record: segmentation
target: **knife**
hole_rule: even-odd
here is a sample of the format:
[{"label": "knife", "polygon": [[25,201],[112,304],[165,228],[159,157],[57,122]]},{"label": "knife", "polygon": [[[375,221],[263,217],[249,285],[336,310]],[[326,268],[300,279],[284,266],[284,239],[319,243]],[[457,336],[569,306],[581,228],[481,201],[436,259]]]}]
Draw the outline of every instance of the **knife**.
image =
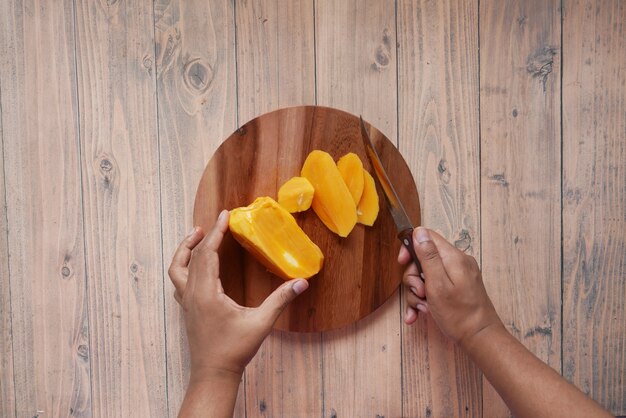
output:
[{"label": "knife", "polygon": [[398,231],[397,237],[409,252],[412,260],[418,268],[418,272],[423,279],[421,266],[415,252],[412,239],[413,227],[407,214],[389,178],[375,149],[361,115],[360,122],[362,138],[368,158],[374,170],[375,177],[379,184],[383,190],[388,206],[391,215]]}]

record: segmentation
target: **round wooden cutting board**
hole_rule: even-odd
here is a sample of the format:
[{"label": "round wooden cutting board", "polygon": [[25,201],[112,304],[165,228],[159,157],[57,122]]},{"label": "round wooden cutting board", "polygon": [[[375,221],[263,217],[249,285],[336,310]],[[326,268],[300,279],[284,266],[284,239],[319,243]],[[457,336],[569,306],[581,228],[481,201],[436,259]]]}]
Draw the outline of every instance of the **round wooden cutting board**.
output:
[{"label": "round wooden cutting board", "polygon": [[[337,160],[346,153],[353,152],[359,155],[366,169],[373,173],[362,142],[358,117],[336,109],[313,106],[303,106],[277,110],[258,117],[247,123],[229,137],[218,149],[209,162],[199,184],[194,207],[194,224],[208,231],[212,228],[220,211],[250,204],[257,196],[269,196],[276,199],[279,187],[292,176],[299,176],[302,165],[310,151],[318,149],[328,152]],[[400,246],[396,230],[381,189],[377,184],[380,201],[380,213],[373,227],[368,227],[358,224],[347,238],[341,238],[327,229],[311,209],[295,216],[300,226],[320,248],[325,256],[324,265],[320,273],[309,280],[310,287],[289,306],[276,323],[276,329],[304,332],[322,331],[339,328],[359,320],[374,311],[394,293],[401,281],[403,268],[396,263]],[[283,281],[269,272],[240,246],[231,235],[227,233],[220,249],[220,274],[225,293],[241,305],[257,306]],[[398,150],[380,131],[366,123],[373,142],[396,190],[415,226],[420,225],[420,204],[412,174]]]}]

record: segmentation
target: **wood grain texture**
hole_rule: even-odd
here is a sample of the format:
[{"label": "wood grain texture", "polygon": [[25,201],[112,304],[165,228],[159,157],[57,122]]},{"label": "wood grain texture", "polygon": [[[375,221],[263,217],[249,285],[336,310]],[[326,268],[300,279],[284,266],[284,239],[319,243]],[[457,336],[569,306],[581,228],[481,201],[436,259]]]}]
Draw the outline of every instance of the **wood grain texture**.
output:
[{"label": "wood grain texture", "polygon": [[[560,95],[560,1],[519,1],[503,2],[488,0],[480,3],[480,82],[482,265],[485,284],[497,310],[508,329],[542,360],[558,370],[561,362],[560,239]],[[485,379],[484,392],[484,417],[509,416],[509,412],[493,389]]]},{"label": "wood grain texture", "polygon": [[71,3],[54,6],[38,2],[0,2],[0,80],[7,210],[9,266],[12,275],[11,294],[16,417],[36,416],[44,413],[50,417],[91,416],[88,318],[85,288],[84,251],[77,123],[77,103],[74,64],[73,17]]},{"label": "wood grain texture", "polygon": [[[235,1],[236,31],[237,44],[238,110],[239,120],[244,123],[261,114],[282,107],[315,103],[315,73],[313,0],[297,2],[284,2],[273,0],[265,0],[257,2]],[[270,334],[246,369],[246,412],[248,417],[259,416],[295,416],[299,414],[309,416],[322,416],[322,384],[321,333],[288,333],[275,331]]]},{"label": "wood grain texture", "polygon": [[152,3],[148,1],[104,3],[76,0],[76,24],[77,64],[83,187],[85,207],[85,238],[87,253],[88,290],[90,311],[89,322],[93,331],[90,346],[92,379],[98,383],[92,387],[93,416],[156,416],[167,410],[160,217],[157,126],[156,115]]},{"label": "wood grain texture", "polygon": [[[162,231],[164,262],[167,268],[177,245],[192,227],[192,207],[198,183],[206,164],[221,141],[236,129],[236,96],[234,12],[232,2],[207,2],[199,0],[159,0],[154,3],[155,11],[156,61],[161,179]],[[182,401],[189,376],[189,362],[183,321],[179,305],[173,299],[174,288],[166,276],[165,301],[169,416],[175,417]],[[237,404],[237,417],[245,414],[242,384]]]},{"label": "wood grain texture", "polygon": [[[461,2],[399,1],[398,6],[398,70],[399,112],[399,148],[408,161],[416,178],[423,205],[423,224],[439,231],[460,249],[480,259],[479,145],[478,128],[478,2]],[[482,378],[480,372],[462,352],[443,336],[431,318],[420,315],[418,323],[413,326],[403,326],[403,416],[482,416]]]},{"label": "wood grain texture", "polygon": [[564,6],[563,35],[563,260],[563,375],[615,414],[626,415],[626,310],[623,300],[626,290],[626,53],[624,46],[626,35],[626,3],[619,1],[565,1]]},{"label": "wood grain texture", "polygon": [[[589,0],[432,2],[417,0],[384,1],[243,1],[157,0],[153,2],[8,0],[0,2],[0,128],[3,148],[0,176],[0,417],[98,416],[129,415],[176,416],[190,373],[182,319],[164,270],[180,240],[192,226],[192,204],[203,169],[221,142],[242,122],[285,105],[320,103],[363,115],[399,145],[425,197],[425,222],[482,259],[488,290],[510,330],[556,369],[562,358],[562,374],[615,413],[626,416],[624,383],[626,311],[620,298],[625,292],[625,109],[624,2]],[[474,373],[428,321],[410,329],[402,328],[399,297],[354,327],[322,335],[274,332],[249,367],[239,393],[236,416],[327,416],[480,416],[480,406],[469,401],[480,394]],[[508,416],[499,399],[485,381],[482,416]],[[480,182],[476,185],[476,106],[480,101]],[[126,388],[138,384],[131,411],[113,381]],[[159,190],[162,194],[162,217],[154,219]],[[168,333],[156,335],[159,314]],[[475,61],[477,37],[480,41],[480,72]],[[85,244],[89,249],[89,275],[85,274]],[[559,96],[561,55],[563,59],[562,100]],[[115,287],[129,291],[114,298]],[[149,214],[144,226],[136,214]],[[137,308],[155,302],[145,313]],[[476,195],[483,203],[477,215]],[[98,372],[92,378],[90,361]],[[93,303],[87,301],[87,283]]]},{"label": "wood grain texture", "polygon": [[241,125],[264,113],[284,107],[315,104],[315,71],[313,1],[287,2],[276,0],[247,1],[237,0],[235,4],[237,48],[238,109],[239,121]]},{"label": "wood grain texture", "polygon": [[[395,11],[387,1],[350,1],[338,2],[317,0],[315,4],[316,30],[316,71],[318,104],[342,109],[355,114],[361,114],[395,143],[397,132],[396,96]],[[356,324],[339,331],[323,334],[324,416],[401,416],[401,375],[400,306],[399,292],[373,314]]]},{"label": "wood grain texture", "polygon": [[[2,87],[0,83],[0,351],[1,355],[0,360],[0,416],[7,417],[16,417],[16,411],[13,363],[12,313],[11,307],[10,292],[9,251],[7,239],[8,234],[7,211],[7,203],[5,189],[4,150],[3,141],[4,133],[2,127],[2,111],[1,107]],[[4,52],[4,47],[0,51]]]}]

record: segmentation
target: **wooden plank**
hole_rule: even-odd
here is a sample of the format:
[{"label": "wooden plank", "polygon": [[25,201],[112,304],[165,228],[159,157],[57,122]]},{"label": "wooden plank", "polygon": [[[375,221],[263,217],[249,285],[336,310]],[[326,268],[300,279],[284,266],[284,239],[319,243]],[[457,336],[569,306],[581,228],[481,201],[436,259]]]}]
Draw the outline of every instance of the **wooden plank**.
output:
[{"label": "wooden plank", "polygon": [[13,367],[12,321],[11,314],[10,285],[9,258],[9,251],[7,239],[8,232],[7,215],[7,204],[5,186],[4,155],[4,142],[2,126],[2,110],[1,106],[2,88],[0,84],[0,352],[2,356],[0,360],[0,380],[2,384],[0,388],[0,416],[7,417],[16,417],[15,393]]},{"label": "wooden plank", "polygon": [[87,1],[76,1],[76,25],[77,63],[83,190],[85,206],[85,232],[91,336],[91,358],[93,385],[92,398],[93,416],[156,416],[166,409],[166,389],[162,270],[160,230],[157,124],[156,116],[152,3],[148,1],[103,3]]},{"label": "wooden plank", "polygon": [[12,333],[16,416],[91,416],[90,383],[90,353],[84,266],[83,217],[81,200],[75,72],[73,13],[70,2],[53,6],[37,2],[0,2],[0,79],[7,210],[9,265],[11,280]]},{"label": "wooden plank", "polygon": [[[395,27],[395,10],[387,2],[380,0],[335,2],[324,0],[317,0],[315,4],[316,32],[316,74],[318,104],[335,107],[361,115],[394,141],[397,137]],[[388,302],[371,315],[355,324],[339,330],[323,334],[323,376],[324,416],[401,416],[401,374],[400,305],[398,292],[393,295]]]},{"label": "wooden plank", "polygon": [[[162,231],[164,262],[167,267],[179,242],[192,227],[192,212],[196,188],[206,164],[221,141],[236,129],[236,94],[234,12],[232,2],[209,2],[198,0],[157,0],[155,4],[156,63],[161,177]],[[189,376],[189,363],[184,326],[180,309],[172,297],[174,288],[166,277],[165,294],[168,394],[169,416],[175,417],[182,401]],[[244,386],[241,385],[235,416],[245,416],[245,406],[243,395]]]},{"label": "wooden plank", "polygon": [[589,2],[567,0],[564,4],[563,37],[563,265],[563,375],[615,414],[626,415],[626,313],[623,297],[626,292],[626,117],[626,51],[624,47],[626,36],[626,5],[623,1]]},{"label": "wooden plank", "polygon": [[[293,2],[282,2],[275,0],[264,0],[257,2],[237,1],[235,5],[237,50],[238,113],[241,124],[263,113],[283,107],[315,103],[315,67],[313,1]],[[246,370],[246,406],[247,416],[322,416],[321,345],[321,333],[291,333],[274,331],[265,341]]]},{"label": "wooden plank", "polygon": [[[399,147],[414,172],[422,205],[422,223],[440,232],[462,250],[480,259],[479,143],[478,130],[478,2],[425,2],[406,1],[398,2],[398,37]],[[415,326],[403,327],[402,361],[403,369],[403,416],[482,416],[482,378],[479,371],[464,354],[444,337],[432,319],[422,317]]]},{"label": "wooden plank", "polygon": [[237,51],[238,107],[240,126],[259,115],[278,108],[315,103],[315,70],[313,0],[307,0],[299,2],[282,2],[278,0],[264,0],[253,2],[236,0]]},{"label": "wooden plank", "polygon": [[[481,2],[479,19],[480,60],[481,189],[482,263],[485,284],[497,310],[509,330],[540,358],[558,370],[561,364],[560,237],[560,100],[560,2],[539,0],[503,2],[489,0]],[[485,381],[483,393],[484,416],[509,416],[509,412],[491,386]]]}]

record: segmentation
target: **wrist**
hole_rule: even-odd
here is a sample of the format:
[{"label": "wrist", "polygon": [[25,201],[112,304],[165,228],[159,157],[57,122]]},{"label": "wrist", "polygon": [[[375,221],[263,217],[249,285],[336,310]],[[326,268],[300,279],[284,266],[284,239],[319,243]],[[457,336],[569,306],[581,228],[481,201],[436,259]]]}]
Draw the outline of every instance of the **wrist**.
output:
[{"label": "wrist", "polygon": [[242,378],[243,372],[235,371],[223,368],[210,367],[193,367],[190,375],[189,382],[190,386],[195,386],[211,384],[216,384],[223,385],[234,384],[238,386]]},{"label": "wrist", "polygon": [[464,337],[459,341],[459,345],[466,353],[470,354],[477,349],[479,349],[486,343],[493,340],[496,337],[503,334],[510,335],[501,321],[495,321],[486,324],[474,332]]},{"label": "wrist", "polygon": [[217,368],[192,368],[188,386],[185,395],[179,414],[179,418],[203,417],[207,416],[224,418],[233,416],[233,412],[235,405],[241,377],[241,374],[227,370]]}]

